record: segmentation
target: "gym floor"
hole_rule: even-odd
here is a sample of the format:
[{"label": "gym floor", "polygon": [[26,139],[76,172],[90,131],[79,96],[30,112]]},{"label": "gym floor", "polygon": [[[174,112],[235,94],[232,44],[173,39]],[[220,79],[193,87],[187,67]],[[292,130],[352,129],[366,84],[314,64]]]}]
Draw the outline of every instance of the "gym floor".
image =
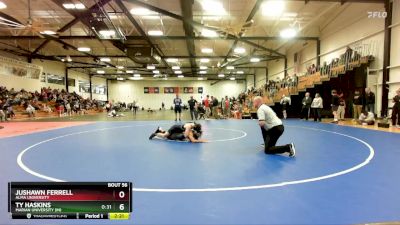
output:
[{"label": "gym floor", "polygon": [[[297,155],[294,159],[283,155],[265,155],[261,146],[262,138],[256,120],[213,120],[201,121],[205,131],[204,138],[209,139],[210,143],[196,144],[147,139],[149,135],[159,125],[166,129],[175,122],[169,120],[151,121],[128,121],[128,117],[117,118],[113,121],[91,122],[75,122],[76,117],[61,119],[69,122],[60,122],[58,129],[32,129],[26,134],[18,133],[14,136],[0,138],[1,155],[0,160],[0,187],[2,193],[7,193],[7,181],[130,181],[134,183],[132,220],[115,222],[109,221],[79,221],[80,224],[277,224],[356,224],[399,221],[400,182],[397,178],[400,167],[400,134],[330,124],[291,120],[285,121],[285,132],[278,144],[295,142]],[[7,213],[7,194],[2,194],[0,198],[0,224],[42,224],[44,221],[12,221]],[[48,123],[40,120],[25,126],[46,128]],[[76,221],[50,221],[45,223],[76,224]]]}]

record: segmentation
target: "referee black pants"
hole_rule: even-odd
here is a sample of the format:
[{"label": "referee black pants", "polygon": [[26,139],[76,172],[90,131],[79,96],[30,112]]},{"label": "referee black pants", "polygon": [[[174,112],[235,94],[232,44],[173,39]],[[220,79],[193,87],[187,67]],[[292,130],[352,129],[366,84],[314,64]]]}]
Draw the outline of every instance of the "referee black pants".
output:
[{"label": "referee black pants", "polygon": [[263,127],[261,127],[261,129],[264,141],[265,147],[265,153],[268,154],[280,154],[288,152],[290,152],[290,145],[279,146],[275,146],[279,138],[283,133],[284,131],[284,127],[283,125],[279,125],[267,130]]}]

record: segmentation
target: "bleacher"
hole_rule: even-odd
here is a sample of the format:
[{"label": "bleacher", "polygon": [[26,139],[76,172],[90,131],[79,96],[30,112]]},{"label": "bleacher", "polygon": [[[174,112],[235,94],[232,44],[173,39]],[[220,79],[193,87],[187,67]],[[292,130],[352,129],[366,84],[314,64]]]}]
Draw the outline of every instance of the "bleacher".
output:
[{"label": "bleacher", "polygon": [[[266,90],[261,90],[263,98],[265,104],[272,106],[276,104],[274,103],[279,103],[283,95],[288,96],[297,95],[301,92],[306,92],[308,88],[313,88],[317,85],[321,84],[324,82],[329,82],[333,78],[335,78],[342,74],[346,74],[346,72],[370,63],[370,62],[374,60],[374,56],[369,55],[349,60],[338,60],[338,62],[325,67],[323,67],[314,73],[301,76],[298,77],[298,81],[297,86],[293,87],[283,87],[278,90],[271,98],[269,94]],[[249,100],[253,99],[254,95],[248,93],[247,98]],[[257,109],[251,109],[250,112],[255,112]]]}]

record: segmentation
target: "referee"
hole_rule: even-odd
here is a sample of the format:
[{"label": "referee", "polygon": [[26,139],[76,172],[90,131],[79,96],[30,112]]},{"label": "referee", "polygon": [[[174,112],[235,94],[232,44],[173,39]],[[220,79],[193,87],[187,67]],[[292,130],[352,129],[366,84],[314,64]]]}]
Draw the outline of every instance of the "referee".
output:
[{"label": "referee", "polygon": [[182,109],[181,107],[182,101],[178,94],[176,94],[176,96],[173,101],[175,114],[175,121],[177,121],[178,117],[178,112],[179,114],[179,121],[181,121],[181,113]]},{"label": "referee", "polygon": [[268,154],[278,154],[289,153],[290,158],[295,156],[295,147],[293,143],[282,146],[275,146],[278,140],[284,131],[284,127],[281,120],[277,116],[275,112],[268,106],[263,104],[261,96],[256,96],[253,101],[255,107],[258,108],[257,112],[259,123],[262,133],[264,141],[265,153]]}]

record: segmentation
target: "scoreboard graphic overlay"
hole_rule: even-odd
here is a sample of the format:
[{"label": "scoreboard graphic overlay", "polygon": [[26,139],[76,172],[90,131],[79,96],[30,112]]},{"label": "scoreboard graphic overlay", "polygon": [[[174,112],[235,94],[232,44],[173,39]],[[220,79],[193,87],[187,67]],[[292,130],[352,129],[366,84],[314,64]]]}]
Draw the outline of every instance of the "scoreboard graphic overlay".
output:
[{"label": "scoreboard graphic overlay", "polygon": [[62,182],[58,183],[52,182],[10,182],[8,185],[9,202],[8,209],[13,219],[117,219],[129,219],[132,208],[132,182]]}]

